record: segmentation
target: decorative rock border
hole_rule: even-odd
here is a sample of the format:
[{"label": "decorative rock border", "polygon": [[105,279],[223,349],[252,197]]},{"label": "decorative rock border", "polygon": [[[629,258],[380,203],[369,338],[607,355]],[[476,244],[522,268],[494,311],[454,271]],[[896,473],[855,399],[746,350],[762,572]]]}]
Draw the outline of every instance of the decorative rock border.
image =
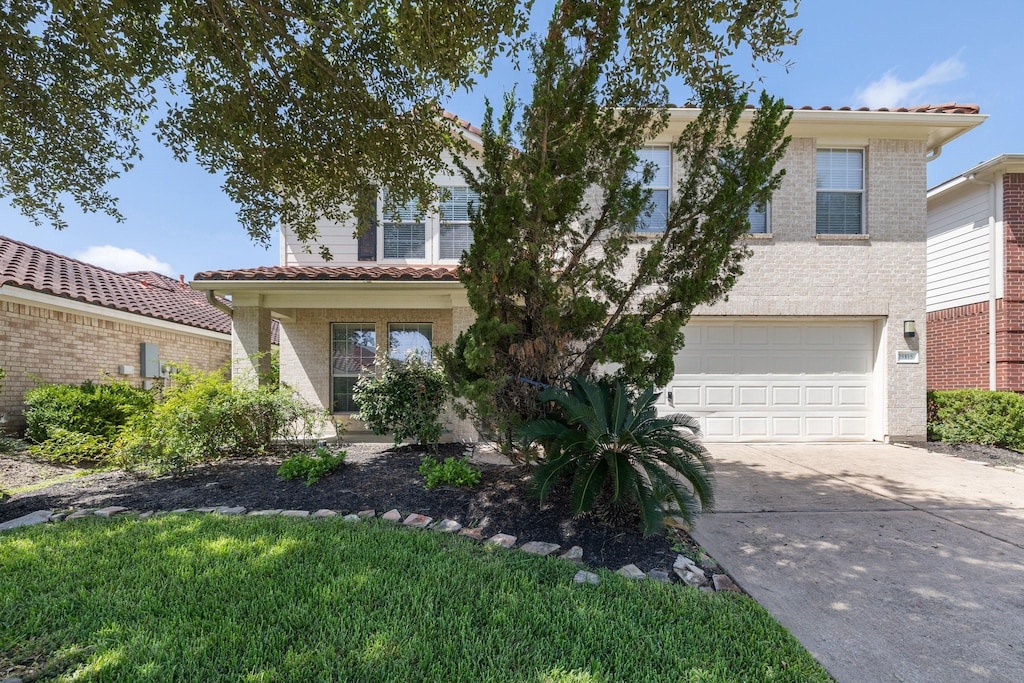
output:
[{"label": "decorative rock border", "polygon": [[[167,511],[136,511],[122,506],[112,506],[96,509],[71,510],[67,513],[57,513],[47,510],[39,510],[0,524],[0,532],[20,527],[46,523],[67,522],[88,517],[134,516],[143,519],[156,515],[195,513],[206,514],[295,517],[320,519],[339,516],[338,510],[320,509],[315,511],[271,509],[249,511],[244,506],[226,506],[182,508]],[[445,519],[435,523],[433,518],[412,512],[403,519],[400,510],[392,509],[380,516],[379,519],[412,528],[426,529],[465,536],[489,546],[511,549],[516,547],[517,537],[497,532],[485,540],[479,528],[464,528],[457,520]],[[685,555],[679,554],[672,568],[678,582],[708,592],[728,591],[742,593],[742,589],[726,574],[713,574],[710,582],[704,569]],[[615,572],[632,580],[649,580],[664,583],[672,583],[672,574],[662,569],[654,569],[646,574],[634,564],[627,564]],[[540,541],[527,541],[517,548],[526,553],[541,556],[550,556],[561,550],[561,545]],[[363,510],[353,514],[345,514],[341,519],[354,524],[369,519],[378,519],[375,510]],[[581,569],[573,576],[576,584],[600,584],[599,574]],[[558,557],[563,560],[576,563],[583,563],[583,548],[574,546]]]}]

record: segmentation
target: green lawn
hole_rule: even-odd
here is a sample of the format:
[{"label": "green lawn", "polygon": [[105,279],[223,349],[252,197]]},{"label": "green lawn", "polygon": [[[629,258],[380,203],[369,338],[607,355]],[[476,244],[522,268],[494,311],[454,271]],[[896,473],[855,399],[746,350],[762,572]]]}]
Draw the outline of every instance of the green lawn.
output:
[{"label": "green lawn", "polygon": [[383,522],[352,524],[337,519],[243,518],[195,514],[135,520],[87,520],[20,529],[0,535],[0,680],[6,675],[82,681],[590,681],[830,681],[806,651],[753,600],[734,594],[709,595],[675,585],[630,581],[603,571],[600,586],[573,584],[574,564],[484,547],[460,537],[386,526]]}]

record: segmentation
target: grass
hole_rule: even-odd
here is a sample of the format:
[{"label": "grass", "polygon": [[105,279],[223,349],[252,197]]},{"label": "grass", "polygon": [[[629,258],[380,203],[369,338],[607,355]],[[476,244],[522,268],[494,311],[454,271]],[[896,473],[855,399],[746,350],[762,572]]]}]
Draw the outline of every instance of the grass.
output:
[{"label": "grass", "polygon": [[350,524],[337,519],[241,518],[194,514],[162,516],[143,521],[94,519],[18,529],[0,536],[0,674],[53,680],[151,681],[174,680],[233,681],[342,680],[365,681],[531,681],[585,683],[596,681],[828,681],[827,675],[797,641],[751,599],[735,594],[705,594],[689,588],[628,580],[604,571],[600,586],[573,584],[575,566],[563,561],[484,547],[450,535],[389,527],[381,522]]},{"label": "grass", "polygon": [[7,493],[12,496],[39,490],[62,483],[66,483],[98,472],[111,471],[116,468],[108,467],[102,467],[100,468],[94,468],[78,470],[70,474],[60,475],[36,482],[9,489],[7,489]]}]

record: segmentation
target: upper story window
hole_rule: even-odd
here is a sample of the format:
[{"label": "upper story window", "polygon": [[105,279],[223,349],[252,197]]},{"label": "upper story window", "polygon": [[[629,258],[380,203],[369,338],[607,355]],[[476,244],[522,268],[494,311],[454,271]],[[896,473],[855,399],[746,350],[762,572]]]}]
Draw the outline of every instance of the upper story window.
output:
[{"label": "upper story window", "polygon": [[426,224],[418,209],[416,200],[409,202],[390,211],[385,211],[383,219],[383,258],[388,259],[426,259]]},{"label": "upper story window", "polygon": [[479,197],[477,193],[464,186],[448,188],[448,197],[440,204],[439,253],[439,259],[459,259],[464,251],[468,251],[473,241],[473,234],[470,222],[469,210],[472,206],[475,210],[479,205]]},{"label": "upper story window", "polygon": [[751,205],[748,211],[748,217],[750,225],[749,234],[770,234],[769,206],[767,202],[760,202]]},{"label": "upper story window", "polygon": [[669,147],[646,147],[638,150],[638,168],[642,168],[646,164],[653,164],[655,171],[653,179],[643,187],[651,191],[651,197],[647,212],[639,218],[637,232],[662,232],[666,229],[671,185],[671,151]]},{"label": "upper story window", "polygon": [[864,149],[818,149],[816,157],[816,183],[817,187],[816,210],[816,234],[860,234],[864,232]]}]

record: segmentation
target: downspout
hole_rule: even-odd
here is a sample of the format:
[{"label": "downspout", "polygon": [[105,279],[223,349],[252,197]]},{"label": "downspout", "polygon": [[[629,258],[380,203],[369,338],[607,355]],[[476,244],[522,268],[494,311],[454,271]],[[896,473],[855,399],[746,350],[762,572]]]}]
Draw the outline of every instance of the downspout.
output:
[{"label": "downspout", "polygon": [[973,173],[964,178],[974,184],[987,186],[989,191],[989,215],[988,219],[989,239],[989,268],[988,327],[989,381],[989,390],[995,391],[997,387],[997,363],[996,359],[997,351],[996,326],[996,290],[998,271],[996,221],[997,199],[997,190],[995,181],[985,182],[977,180]]},{"label": "downspout", "polygon": [[229,306],[217,298],[214,290],[208,290],[206,293],[208,303],[219,310],[225,313],[229,318],[233,318],[233,309]]}]

